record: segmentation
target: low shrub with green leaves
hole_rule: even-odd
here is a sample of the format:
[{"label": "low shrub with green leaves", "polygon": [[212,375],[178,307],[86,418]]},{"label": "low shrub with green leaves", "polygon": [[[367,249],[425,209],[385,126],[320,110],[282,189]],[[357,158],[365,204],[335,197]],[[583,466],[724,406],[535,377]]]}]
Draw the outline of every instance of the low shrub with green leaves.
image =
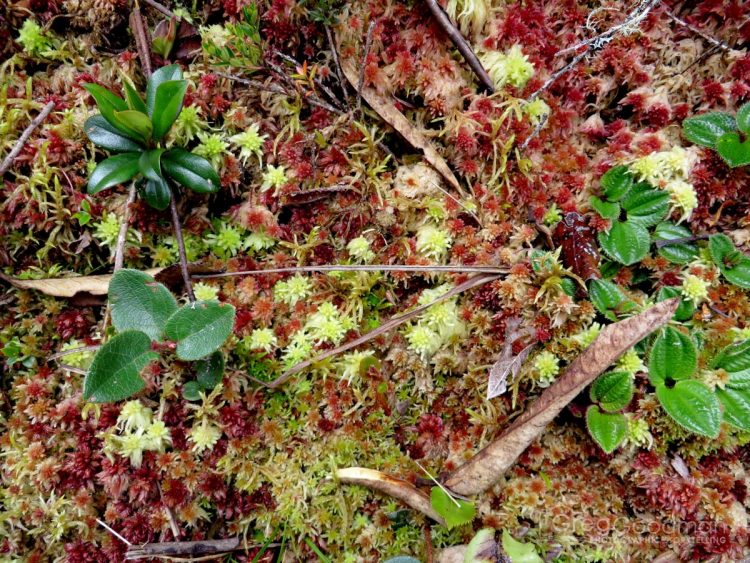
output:
[{"label": "low shrub with green leaves", "polygon": [[741,106],[735,116],[725,112],[711,112],[687,119],[683,123],[683,131],[686,138],[692,142],[715,150],[725,161],[732,168],[750,164],[750,121],[750,101]]},{"label": "low shrub with green leaves", "polygon": [[116,154],[102,161],[90,175],[87,188],[89,194],[95,194],[103,190],[136,178],[139,193],[150,206],[162,211],[169,205],[172,195],[168,179],[200,194],[216,192],[220,186],[218,174],[207,160],[180,147],[165,148],[165,137],[182,110],[187,84],[178,65],[169,65],[156,70],[148,80],[145,101],[127,80],[123,81],[125,100],[100,85],[88,83],[83,86],[94,98],[101,113],[91,117],[85,122],[85,131],[90,140],[100,147]]},{"label": "low shrub with green leaves", "polygon": [[112,323],[116,333],[98,350],[84,383],[84,399],[96,402],[120,401],[142,390],[146,385],[140,374],[148,363],[159,358],[160,353],[174,353],[179,360],[196,362],[197,380],[186,384],[186,398],[198,398],[198,393],[212,388],[220,381],[224,366],[223,356],[219,350],[232,332],[235,314],[234,306],[213,301],[200,301],[179,306],[175,298],[167,288],[149,275],[136,270],[122,269],[115,273],[108,288]]}]

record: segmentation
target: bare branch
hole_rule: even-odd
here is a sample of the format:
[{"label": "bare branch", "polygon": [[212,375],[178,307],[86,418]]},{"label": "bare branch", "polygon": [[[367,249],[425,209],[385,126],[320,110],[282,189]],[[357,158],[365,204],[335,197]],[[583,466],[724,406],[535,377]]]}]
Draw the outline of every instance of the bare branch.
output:
[{"label": "bare branch", "polygon": [[188,266],[185,247],[180,220],[176,205],[176,193],[174,189],[170,201],[170,209],[174,232],[178,247],[180,266],[182,275],[189,301],[194,304],[195,298],[192,286],[190,274],[188,270]]},{"label": "bare branch", "polygon": [[50,100],[42,109],[35,119],[34,118],[21,135],[11,150],[0,165],[0,178],[4,175],[10,167],[15,159],[21,151],[23,147],[30,137],[33,132],[40,124],[44,122],[55,107],[55,102]]},{"label": "bare branch", "polygon": [[205,274],[192,274],[193,279],[206,279],[232,277],[248,275],[257,275],[273,273],[330,272],[339,271],[395,272],[434,273],[438,272],[455,273],[470,273],[507,274],[507,269],[491,266],[449,265],[367,265],[323,265],[319,266],[305,266],[251,270]]}]

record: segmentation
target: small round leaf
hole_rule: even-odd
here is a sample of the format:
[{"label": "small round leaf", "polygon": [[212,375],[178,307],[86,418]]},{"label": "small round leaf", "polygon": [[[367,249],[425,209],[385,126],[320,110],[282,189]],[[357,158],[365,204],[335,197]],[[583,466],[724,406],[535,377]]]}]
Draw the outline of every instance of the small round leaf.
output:
[{"label": "small round leaf", "polygon": [[590,393],[591,400],[598,403],[605,411],[614,412],[618,411],[626,407],[632,399],[634,392],[634,387],[632,377],[628,372],[607,372],[598,377],[591,386]]},{"label": "small round leaf", "polygon": [[716,143],[721,136],[727,133],[732,132],[736,129],[736,121],[732,115],[722,112],[712,112],[690,118],[683,121],[683,132],[686,138],[694,143],[711,148],[715,148]]},{"label": "small round leaf", "polygon": [[649,356],[649,377],[654,385],[664,384],[667,379],[676,380],[687,379],[693,375],[697,367],[697,352],[695,344],[692,338],[669,325],[656,337]]},{"label": "small round leaf", "polygon": [[120,332],[131,329],[135,329],[147,334],[153,341],[161,341],[167,321],[177,309],[177,302],[169,290],[163,285],[155,281],[153,277],[141,271],[130,269],[121,269],[114,274],[109,286],[109,299],[112,309],[112,320],[116,330]]},{"label": "small round leaf", "polygon": [[664,385],[656,385],[656,392],[657,397],[667,414],[683,427],[692,432],[709,437],[714,438],[719,434],[722,416],[719,400],[714,392],[710,388],[700,381],[690,379],[679,381],[671,388]]},{"label": "small round leaf", "polygon": [[624,197],[633,185],[633,178],[627,166],[621,165],[610,169],[602,176],[601,181],[602,193],[609,201],[618,201]]},{"label": "small round leaf", "polygon": [[746,388],[742,389],[736,389],[727,387],[724,389],[716,388],[716,395],[724,408],[723,415],[725,421],[736,427],[746,431],[750,431],[750,389]]},{"label": "small round leaf", "polygon": [[180,359],[188,361],[204,358],[222,346],[232,331],[236,311],[232,305],[211,301],[202,301],[191,304],[187,304],[173,314],[166,324],[165,334],[168,339],[177,342],[177,355]]},{"label": "small round leaf", "polygon": [[586,416],[586,424],[590,434],[600,447],[608,454],[614,451],[626,436],[628,423],[626,417],[620,413],[604,413],[600,411],[598,407],[592,405],[587,409]]},{"label": "small round leaf", "polygon": [[648,232],[644,226],[638,223],[629,221],[623,222],[615,221],[608,232],[604,233],[599,233],[598,238],[600,245],[607,255],[617,262],[626,265],[631,265],[643,259],[648,253],[650,244],[650,240]]},{"label": "small round leaf", "polygon": [[[659,255],[676,264],[685,264],[694,260],[698,253],[696,246],[690,242],[680,242],[659,247],[657,251]],[[653,241],[663,241],[688,238],[692,236],[691,231],[683,226],[665,222],[658,224],[653,234]]]}]

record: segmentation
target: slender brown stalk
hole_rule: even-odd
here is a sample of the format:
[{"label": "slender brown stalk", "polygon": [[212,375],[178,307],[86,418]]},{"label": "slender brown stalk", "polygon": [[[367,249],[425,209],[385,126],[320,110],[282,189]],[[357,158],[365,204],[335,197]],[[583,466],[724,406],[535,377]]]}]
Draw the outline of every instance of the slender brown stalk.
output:
[{"label": "slender brown stalk", "polygon": [[158,2],[154,0],[143,0],[144,3],[154,8],[163,14],[170,18],[175,18],[179,20],[180,18],[173,12]]},{"label": "slender brown stalk", "polygon": [[129,189],[128,196],[126,201],[118,234],[115,250],[114,272],[116,272],[123,267],[124,259],[124,250],[126,242],[130,216],[130,206],[134,203],[136,195],[136,188],[135,183],[132,183]]},{"label": "slender brown stalk", "polygon": [[348,88],[347,87],[340,61],[332,33],[329,26],[325,25],[324,27],[327,39],[330,46],[338,79],[345,99],[349,96]]},{"label": "slender brown stalk", "polygon": [[362,91],[364,84],[365,71],[367,60],[371,47],[373,33],[377,20],[372,20],[369,24],[360,68],[357,86],[357,112],[361,114]]},{"label": "slender brown stalk", "polygon": [[429,303],[397,316],[393,317],[379,327],[352,341],[332,349],[325,351],[313,358],[296,364],[266,386],[274,389],[287,381],[290,377],[312,365],[365,343],[393,329],[410,320],[434,305],[451,298],[465,291],[500,278],[499,274],[479,274],[458,285]]},{"label": "slender brown stalk", "polygon": [[469,66],[476,75],[486,90],[490,93],[494,93],[495,89],[494,83],[482,65],[472,48],[441,7],[436,0],[425,0],[430,11],[440,27],[448,36],[466,61]]},{"label": "slender brown stalk", "polygon": [[686,28],[693,33],[701,37],[713,46],[722,50],[731,51],[732,47],[714,38],[697,28],[678,17],[668,9],[664,11],[670,19]]},{"label": "slender brown stalk", "polygon": [[191,303],[195,303],[195,297],[192,286],[190,274],[188,268],[186,253],[180,220],[176,204],[176,193],[173,191],[170,201],[170,207],[171,215],[175,237],[177,241],[180,264],[180,267],[188,298]]},{"label": "slender brown stalk", "polygon": [[130,24],[133,31],[139,58],[141,62],[142,70],[146,78],[150,77],[152,70],[151,53],[150,42],[147,31],[144,24],[140,9],[137,4],[130,15]]},{"label": "slender brown stalk", "polygon": [[43,123],[55,107],[55,101],[50,101],[45,105],[37,116],[31,122],[23,132],[11,150],[0,165],[0,177],[4,175],[10,167],[35,129],[42,123]]}]

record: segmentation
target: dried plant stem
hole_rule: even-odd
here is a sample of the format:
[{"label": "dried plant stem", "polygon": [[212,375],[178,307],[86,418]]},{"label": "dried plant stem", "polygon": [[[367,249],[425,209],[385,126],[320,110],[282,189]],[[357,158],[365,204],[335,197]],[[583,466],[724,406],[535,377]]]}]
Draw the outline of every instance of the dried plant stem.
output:
[{"label": "dried plant stem", "polygon": [[144,24],[140,9],[136,4],[130,15],[130,24],[133,31],[139,58],[141,62],[142,70],[146,78],[151,77],[152,69],[150,42],[147,31]]},{"label": "dried plant stem", "polygon": [[551,386],[519,417],[496,439],[484,448],[469,461],[447,476],[444,483],[451,490],[463,495],[474,495],[482,492],[495,484],[530,444],[543,432],[546,427],[580,392],[624,353],[648,335],[669,322],[679,303],[679,297],[664,301],[635,316],[604,327],[595,341],[570,365],[562,376]]},{"label": "dried plant stem", "polygon": [[173,227],[178,248],[180,267],[185,287],[190,303],[195,303],[195,297],[192,286],[190,274],[188,270],[188,265],[185,247],[180,220],[176,204],[176,194],[174,189],[170,201],[170,209]]},{"label": "dried plant stem", "polygon": [[33,132],[40,124],[44,122],[55,107],[55,101],[50,101],[45,105],[37,116],[31,122],[22,133],[11,150],[0,165],[0,178],[4,175],[10,167],[15,159],[21,151]]},{"label": "dried plant stem", "polygon": [[361,115],[362,90],[364,86],[365,71],[368,57],[371,47],[373,33],[377,20],[372,20],[369,24],[361,63],[357,85],[357,112]]},{"label": "dried plant stem", "polygon": [[[341,110],[343,111],[343,107],[340,100],[334,94],[319,78],[315,77],[313,80],[316,85],[324,92],[332,103]],[[285,54],[278,51],[274,51],[275,54],[282,59],[294,65],[299,68],[301,65],[297,60],[290,56]]]},{"label": "dried plant stem", "polygon": [[92,345],[90,346],[84,346],[78,347],[71,349],[58,352],[49,356],[48,361],[54,360],[73,354],[83,352],[97,351],[101,347],[98,345]]},{"label": "dried plant stem", "polygon": [[729,45],[714,38],[697,28],[676,16],[671,10],[668,9],[664,11],[670,19],[686,28],[693,33],[701,37],[714,47],[731,52],[732,48]]},{"label": "dried plant stem", "polygon": [[327,272],[342,271],[395,272],[434,273],[440,272],[451,273],[470,273],[503,274],[507,273],[507,269],[491,266],[443,265],[432,266],[414,265],[323,265],[319,266],[306,266],[250,270],[204,274],[192,274],[193,279],[206,279],[277,273]]},{"label": "dried plant stem", "polygon": [[469,66],[479,79],[484,88],[490,93],[494,93],[495,89],[494,83],[482,65],[472,48],[441,7],[436,0],[425,0],[431,13],[441,28],[451,40],[455,46],[464,58]]},{"label": "dried plant stem", "polygon": [[266,386],[274,389],[287,381],[290,377],[312,365],[365,343],[395,328],[417,316],[434,305],[451,298],[465,291],[500,278],[499,274],[478,274],[453,288],[449,291],[427,304],[419,306],[405,313],[393,317],[375,329],[352,341],[326,351],[311,359],[296,364]]},{"label": "dried plant stem", "polygon": [[349,94],[346,84],[346,80],[344,77],[337,49],[329,26],[325,24],[324,28],[326,33],[327,40],[331,49],[333,59],[338,79],[345,99],[348,98]]},{"label": "dried plant stem", "polygon": [[122,218],[119,229],[115,250],[114,270],[115,272],[123,267],[124,259],[124,250],[126,242],[129,225],[130,215],[130,208],[135,201],[136,193],[136,187],[135,183],[132,183],[129,189],[127,198],[123,212]]},{"label": "dried plant stem", "polygon": [[158,2],[154,0],[143,0],[144,3],[152,7],[168,17],[172,18],[181,19],[176,14]]}]

